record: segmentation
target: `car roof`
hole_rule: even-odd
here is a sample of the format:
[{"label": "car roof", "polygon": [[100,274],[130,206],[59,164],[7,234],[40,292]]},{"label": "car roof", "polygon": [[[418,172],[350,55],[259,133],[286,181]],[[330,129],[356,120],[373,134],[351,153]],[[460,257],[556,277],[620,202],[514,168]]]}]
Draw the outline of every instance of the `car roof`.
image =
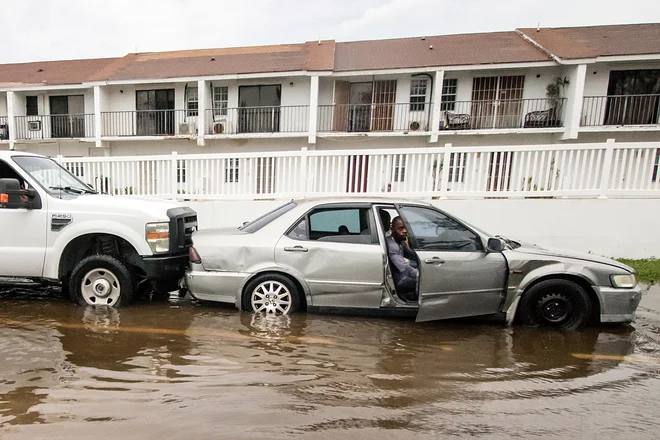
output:
[{"label": "car roof", "polygon": [[362,197],[353,195],[342,197],[334,196],[305,198],[293,199],[292,201],[301,206],[311,207],[323,204],[336,204],[355,203],[384,204],[396,204],[400,203],[405,204],[413,204],[427,206],[431,205],[428,201],[409,199],[366,196]]}]

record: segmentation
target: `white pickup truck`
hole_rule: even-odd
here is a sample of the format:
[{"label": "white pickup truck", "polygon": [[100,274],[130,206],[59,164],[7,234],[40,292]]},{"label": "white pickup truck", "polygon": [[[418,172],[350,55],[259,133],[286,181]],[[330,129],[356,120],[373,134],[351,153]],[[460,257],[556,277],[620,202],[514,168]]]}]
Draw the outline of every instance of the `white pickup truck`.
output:
[{"label": "white pickup truck", "polygon": [[191,235],[197,228],[197,214],[191,208],[163,200],[105,195],[99,194],[53,160],[44,156],[14,151],[0,151],[0,277],[29,279],[46,283],[61,282],[64,292],[80,305],[97,305],[124,306],[130,304],[142,286],[149,283],[155,292],[162,293],[177,290],[187,266]]}]

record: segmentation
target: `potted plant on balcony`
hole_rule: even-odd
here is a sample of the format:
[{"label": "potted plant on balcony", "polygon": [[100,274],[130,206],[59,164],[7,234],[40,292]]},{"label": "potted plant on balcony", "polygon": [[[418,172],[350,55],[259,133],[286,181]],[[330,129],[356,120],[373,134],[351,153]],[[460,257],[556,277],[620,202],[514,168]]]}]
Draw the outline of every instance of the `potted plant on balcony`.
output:
[{"label": "potted plant on balcony", "polygon": [[565,87],[571,83],[568,77],[560,78],[562,77],[556,77],[553,81],[546,86],[546,95],[550,108],[548,111],[548,116],[547,127],[559,127],[563,124],[561,120],[563,107],[563,102]]}]

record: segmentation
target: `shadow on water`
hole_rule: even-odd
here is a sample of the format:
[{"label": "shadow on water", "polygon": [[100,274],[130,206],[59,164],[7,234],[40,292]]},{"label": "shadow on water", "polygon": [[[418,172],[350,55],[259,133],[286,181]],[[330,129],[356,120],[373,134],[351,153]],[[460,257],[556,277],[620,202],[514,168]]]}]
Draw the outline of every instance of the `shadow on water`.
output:
[{"label": "shadow on water", "polygon": [[[606,393],[649,376],[649,367],[633,365],[624,358],[635,353],[641,335],[631,326],[600,327],[578,332],[559,332],[471,322],[442,322],[418,324],[409,319],[390,319],[298,314],[290,317],[271,317],[237,312],[232,307],[198,306],[186,301],[145,302],[120,310],[103,307],[78,307],[55,297],[53,291],[32,296],[18,291],[4,294],[0,318],[0,427],[14,427],[17,437],[45,434],[37,426],[61,427],[85,434],[89,422],[136,438],[154,428],[172,430],[165,432],[166,439],[182,429],[202,435],[211,435],[209,420],[223,419],[225,433],[235,432],[246,438],[261,438],[267,434],[368,433],[371,429],[421,433],[442,432],[467,435],[472,431],[438,424],[451,415],[467,422],[479,419],[473,408],[493,401],[513,402],[524,425],[525,401],[533,407],[540,398],[547,403],[568,396]],[[529,433],[538,433],[530,423]],[[157,416],[167,410],[167,418]]]}]

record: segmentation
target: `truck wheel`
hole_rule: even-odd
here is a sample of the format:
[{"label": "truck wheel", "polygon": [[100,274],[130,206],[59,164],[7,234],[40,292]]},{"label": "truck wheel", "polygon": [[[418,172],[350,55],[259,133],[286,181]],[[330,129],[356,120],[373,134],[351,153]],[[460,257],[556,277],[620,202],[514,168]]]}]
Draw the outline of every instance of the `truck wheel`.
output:
[{"label": "truck wheel", "polygon": [[520,304],[521,322],[528,326],[542,326],[555,327],[564,330],[575,330],[586,326],[590,318],[592,310],[592,305],[589,297],[582,287],[571,281],[560,279],[543,281],[531,287],[523,296]]},{"label": "truck wheel", "polygon": [[74,269],[69,280],[69,290],[74,301],[83,306],[90,305],[106,305],[116,307],[130,305],[136,289],[133,277],[128,268],[120,261],[113,257],[106,255],[94,255],[83,259]]}]

